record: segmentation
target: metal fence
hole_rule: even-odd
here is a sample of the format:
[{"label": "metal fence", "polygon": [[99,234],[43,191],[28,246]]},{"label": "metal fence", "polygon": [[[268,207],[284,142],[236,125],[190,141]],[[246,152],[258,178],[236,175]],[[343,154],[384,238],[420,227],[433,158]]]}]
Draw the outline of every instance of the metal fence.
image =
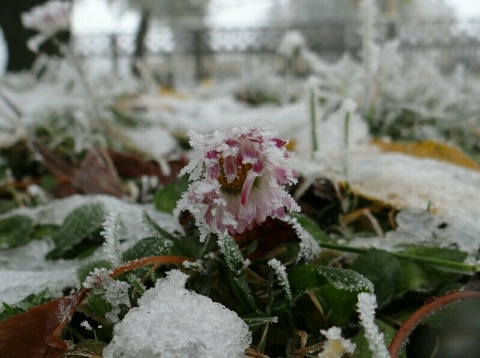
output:
[{"label": "metal fence", "polygon": [[[310,25],[233,29],[189,29],[155,28],[148,33],[145,43],[146,62],[157,77],[166,82],[190,82],[207,76],[216,78],[236,76],[269,67],[274,68],[282,65],[284,59],[277,53],[277,49],[285,33],[293,29],[302,33],[308,47],[326,61],[334,61],[346,53],[358,57],[361,47],[360,24],[356,21],[345,22],[333,21],[324,22]],[[377,24],[378,41],[381,43],[394,38],[398,39],[400,49],[407,61],[428,55],[434,63],[444,71],[451,71],[459,62],[471,71],[480,72],[480,19],[466,22],[450,21],[422,21],[395,23],[382,22]],[[75,42],[78,51],[85,59],[94,60],[97,66],[117,72],[128,71],[135,46],[135,34],[113,34],[109,35],[81,36]]]}]

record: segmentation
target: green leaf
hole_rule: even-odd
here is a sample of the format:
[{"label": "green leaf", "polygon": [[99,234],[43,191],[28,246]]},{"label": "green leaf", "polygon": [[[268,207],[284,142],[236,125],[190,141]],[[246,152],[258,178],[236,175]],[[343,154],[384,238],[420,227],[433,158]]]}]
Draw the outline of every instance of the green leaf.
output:
[{"label": "green leaf", "polygon": [[0,221],[0,248],[8,248],[20,246],[27,244],[31,239],[31,235],[34,227],[33,221],[29,218],[24,216],[16,215],[4,219]]},{"label": "green leaf", "polygon": [[228,267],[231,271],[237,275],[243,272],[244,264],[244,259],[242,254],[237,244],[233,238],[229,235],[225,235],[218,238],[218,243],[220,250],[224,257]]},{"label": "green leaf", "polygon": [[358,256],[350,268],[356,271],[368,279],[373,283],[375,293],[379,307],[383,307],[390,302],[395,292],[398,283],[401,277],[402,272],[399,260],[393,254],[380,250],[371,250],[366,253]]},{"label": "green leaf", "polygon": [[373,285],[371,281],[367,278],[361,274],[352,270],[348,269],[335,268],[320,266],[316,269],[323,277],[336,288],[340,290],[348,291],[353,292],[359,292],[364,291],[373,292]]},{"label": "green leaf", "polygon": [[277,317],[269,317],[262,314],[253,314],[242,318],[243,321],[251,328],[252,328],[264,325],[268,323],[277,323],[278,319]]},{"label": "green leaf", "polygon": [[173,245],[173,242],[169,240],[162,240],[157,237],[148,237],[143,239],[138,242],[133,246],[125,251],[122,255],[123,261],[130,261],[145,257],[166,255],[171,253],[171,249]]},{"label": "green leaf", "polygon": [[347,291],[337,288],[332,284],[328,284],[323,286],[315,293],[317,297],[323,304],[328,322],[329,325],[341,326],[345,325],[356,315],[357,303],[357,297],[358,293],[354,291]]},{"label": "green leaf", "polygon": [[[193,256],[192,253],[195,250],[192,250],[192,246],[198,246],[198,240],[182,240],[173,235],[166,230],[162,228],[144,211],[142,214],[143,223],[147,226],[150,231],[161,244],[156,244],[159,245],[168,246],[174,244],[170,252],[172,254],[187,256]],[[191,243],[188,247],[185,242]]]},{"label": "green leaf", "polygon": [[326,243],[331,242],[331,241],[327,234],[326,235],[315,222],[303,214],[295,213],[290,215],[296,218],[299,224],[309,233],[310,233],[321,247],[322,243]]},{"label": "green leaf", "polygon": [[232,287],[237,297],[242,305],[247,311],[251,311],[258,312],[259,310],[253,295],[244,275],[235,277],[232,272],[229,272],[229,276]]},{"label": "green leaf", "polygon": [[305,264],[303,265],[295,266],[288,271],[288,279],[292,288],[301,291],[307,291],[318,288],[328,283],[328,282],[317,270],[316,266],[309,264]]},{"label": "green leaf", "polygon": [[24,312],[28,310],[29,308],[34,307],[49,301],[53,298],[48,288],[47,288],[36,294],[31,294],[26,297],[21,301],[10,305],[2,301],[2,303],[4,310],[0,314],[0,321],[6,319]]},{"label": "green leaf", "polygon": [[[53,238],[56,247],[50,252],[46,256],[47,259],[56,259],[64,257],[65,254],[86,239],[93,238],[95,234],[100,232],[105,216],[105,207],[100,203],[93,203],[84,205],[72,211],[66,218],[63,224]],[[87,248],[83,247],[81,250],[74,250],[77,252],[72,252],[73,257],[78,257],[80,253],[86,249],[95,249],[91,247]],[[99,241],[96,246],[97,246],[103,241]]]},{"label": "green leaf", "polygon": [[413,246],[401,251],[402,254],[414,255],[415,256],[425,257],[443,260],[456,262],[463,263],[468,255],[468,253],[456,249],[435,247]]},{"label": "green leaf", "polygon": [[179,178],[171,183],[158,190],[153,198],[153,202],[157,210],[169,213],[172,213],[176,206],[177,202],[180,198],[183,193],[187,190],[188,186],[188,176],[184,176]]}]

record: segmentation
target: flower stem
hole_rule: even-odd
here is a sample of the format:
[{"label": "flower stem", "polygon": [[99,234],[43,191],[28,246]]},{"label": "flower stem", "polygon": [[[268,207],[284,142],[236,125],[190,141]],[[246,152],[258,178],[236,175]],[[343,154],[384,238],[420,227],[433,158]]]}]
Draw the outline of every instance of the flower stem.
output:
[{"label": "flower stem", "polygon": [[[447,268],[464,273],[473,273],[479,270],[478,266],[456,262],[433,258],[417,256],[413,255],[398,253],[390,253],[400,260],[405,260],[430,265]],[[367,253],[370,249],[365,248],[353,247],[350,246],[332,243],[319,243],[321,247],[340,251],[349,252],[360,254]]]},{"label": "flower stem", "polygon": [[318,150],[317,124],[316,121],[316,101],[315,90],[312,88],[310,92],[310,111],[311,129],[312,149],[312,153],[311,154],[313,160],[314,158],[315,152],[319,151]]},{"label": "flower stem", "polygon": [[480,292],[476,291],[451,291],[445,295],[434,299],[431,301],[426,303],[411,315],[402,325],[397,332],[389,347],[389,353],[392,358],[396,358],[398,355],[400,350],[405,343],[410,334],[421,321],[436,312],[440,310],[449,304],[458,301],[468,299],[480,299]]}]

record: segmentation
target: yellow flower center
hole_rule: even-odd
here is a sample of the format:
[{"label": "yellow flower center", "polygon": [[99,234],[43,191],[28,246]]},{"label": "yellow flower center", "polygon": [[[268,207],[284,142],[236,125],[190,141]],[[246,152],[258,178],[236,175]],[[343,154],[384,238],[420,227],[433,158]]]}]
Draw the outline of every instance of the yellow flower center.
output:
[{"label": "yellow flower center", "polygon": [[235,179],[231,182],[228,182],[223,169],[224,159],[220,158],[219,162],[220,166],[220,172],[217,178],[223,190],[239,193],[242,189],[248,173],[251,170],[252,166],[250,163],[247,163],[237,166],[237,171]]}]

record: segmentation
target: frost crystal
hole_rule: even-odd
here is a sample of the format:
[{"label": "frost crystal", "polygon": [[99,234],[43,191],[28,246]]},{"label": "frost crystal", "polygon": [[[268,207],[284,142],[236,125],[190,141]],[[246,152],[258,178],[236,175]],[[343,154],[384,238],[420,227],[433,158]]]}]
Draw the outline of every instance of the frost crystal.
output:
[{"label": "frost crystal", "polygon": [[70,6],[68,2],[54,0],[35,7],[28,12],[22,14],[22,22],[24,27],[35,30],[41,33],[28,40],[28,46],[32,51],[37,52],[40,45],[58,32],[68,30],[70,26]]},{"label": "frost crystal", "polygon": [[109,259],[113,266],[117,266],[121,264],[120,252],[119,245],[119,232],[121,228],[122,223],[120,219],[120,212],[110,212],[107,216],[103,224],[104,229],[100,234],[105,238],[105,242],[103,247]]},{"label": "frost crystal", "polygon": [[293,199],[284,189],[284,185],[296,183],[295,173],[284,161],[290,156],[285,149],[287,142],[276,137],[277,133],[272,126],[262,122],[255,127],[241,126],[228,131],[216,131],[206,136],[190,131],[190,143],[195,150],[197,156],[182,170],[181,174],[189,173],[190,186],[176,205],[175,214],[187,209],[194,215],[201,234],[201,242],[212,232],[220,236],[227,230],[229,234],[243,233],[246,229],[251,230],[255,223],[261,224],[269,217],[284,218],[287,210],[299,211],[300,209]]},{"label": "frost crystal", "polygon": [[360,320],[365,332],[365,338],[367,339],[369,347],[373,354],[373,358],[391,358],[385,345],[383,333],[380,332],[374,321],[375,317],[375,310],[377,306],[376,298],[374,294],[373,294],[363,292],[358,294],[358,311],[360,316]]},{"label": "frost crystal", "polygon": [[295,231],[297,235],[300,240],[300,253],[297,260],[298,262],[301,258],[305,258],[306,261],[312,261],[320,254],[321,248],[314,238],[313,238],[311,234],[300,225],[295,217],[290,217],[284,221],[290,224]]},{"label": "frost crystal", "polygon": [[126,307],[130,307],[130,302],[128,294],[129,284],[123,281],[120,281],[107,277],[100,288],[104,290],[104,295],[106,300],[110,303],[112,307],[111,311],[107,312],[105,316],[108,320],[115,323],[119,321],[118,315],[121,311],[120,305],[125,305]]},{"label": "frost crystal", "polygon": [[82,284],[84,288],[93,288],[104,281],[108,276],[110,273],[110,271],[104,268],[95,268],[86,278]]},{"label": "frost crystal", "polygon": [[322,352],[317,356],[320,358],[339,358],[348,353],[353,354],[355,350],[356,345],[349,340],[342,337],[341,333],[341,329],[338,327],[331,327],[328,331],[322,330],[320,331],[328,340],[324,343]]},{"label": "frost crystal", "polygon": [[79,324],[87,330],[90,331],[92,330],[92,328],[88,321],[84,321]]},{"label": "frost crystal", "polygon": [[244,351],[251,343],[251,335],[246,324],[232,311],[206,297],[195,293],[184,288],[188,276],[178,270],[169,271],[167,278],[158,281],[155,287],[145,292],[139,301],[139,307],[130,310],[126,315],[123,321],[115,326],[113,339],[103,352],[104,358],[112,358],[117,357],[130,358],[147,357],[151,358],[162,357],[188,357],[205,358],[244,357]]},{"label": "frost crystal", "polygon": [[268,260],[268,265],[274,269],[277,276],[279,280],[279,282],[283,289],[286,295],[288,300],[291,301],[292,299],[291,291],[290,286],[287,275],[285,266],[279,261],[274,258],[269,261]]}]

